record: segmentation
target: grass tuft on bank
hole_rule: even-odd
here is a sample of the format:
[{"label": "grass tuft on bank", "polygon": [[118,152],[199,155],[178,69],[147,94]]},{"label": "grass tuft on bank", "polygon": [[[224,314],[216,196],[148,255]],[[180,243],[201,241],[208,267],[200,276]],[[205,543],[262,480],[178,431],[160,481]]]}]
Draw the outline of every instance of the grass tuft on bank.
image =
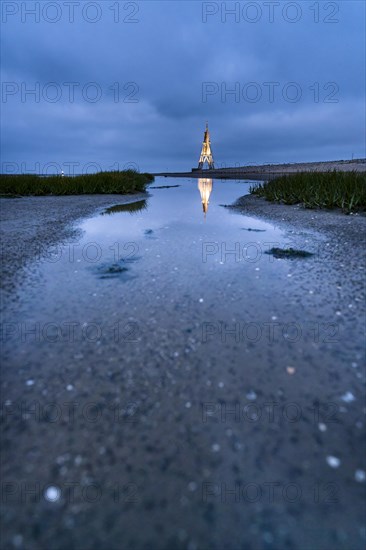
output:
[{"label": "grass tuft on bank", "polygon": [[290,205],[302,203],[305,208],[313,209],[317,208],[324,209],[329,209],[340,208],[343,212],[348,213],[366,210],[366,174],[355,172],[341,172],[333,171],[324,173],[310,172],[299,173],[281,176],[271,181],[261,184],[256,184],[249,189],[251,193],[272,202],[279,202]]},{"label": "grass tuft on bank", "polygon": [[24,174],[17,175],[0,174],[0,196],[5,197],[35,196],[58,195],[112,194],[128,194],[145,191],[146,185],[155,179],[152,175],[145,173],[139,173],[133,170],[120,171],[102,172],[92,174],[87,174],[76,176],[50,176],[44,177],[36,175]]}]

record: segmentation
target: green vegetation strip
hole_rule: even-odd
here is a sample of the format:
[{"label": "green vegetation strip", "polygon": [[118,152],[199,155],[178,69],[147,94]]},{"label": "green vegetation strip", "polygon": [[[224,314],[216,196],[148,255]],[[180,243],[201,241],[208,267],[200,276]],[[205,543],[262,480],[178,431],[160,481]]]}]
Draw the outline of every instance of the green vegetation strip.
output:
[{"label": "green vegetation strip", "polygon": [[155,179],[152,175],[131,170],[123,171],[103,172],[92,174],[87,174],[73,177],[67,176],[51,176],[43,177],[36,175],[20,174],[22,175],[10,175],[0,174],[0,196],[11,198],[22,196],[71,195],[98,194],[126,194],[145,191],[146,185]]},{"label": "green vegetation strip", "polygon": [[256,184],[250,188],[250,192],[269,201],[279,202],[290,205],[302,203],[307,209],[322,208],[327,209],[340,208],[343,212],[348,213],[366,210],[366,174],[355,172],[341,172],[333,171],[324,173],[310,172],[298,173],[279,177],[271,181],[261,184]]}]

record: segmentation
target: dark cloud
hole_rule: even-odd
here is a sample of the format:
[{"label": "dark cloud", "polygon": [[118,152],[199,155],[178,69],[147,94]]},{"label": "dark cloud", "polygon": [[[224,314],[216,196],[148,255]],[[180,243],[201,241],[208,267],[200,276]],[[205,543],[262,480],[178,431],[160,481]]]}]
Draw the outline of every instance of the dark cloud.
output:
[{"label": "dark cloud", "polygon": [[[269,19],[267,3],[258,2],[262,16],[258,22],[250,23],[243,18],[243,13],[253,18],[254,12],[246,12],[248,2],[240,2],[240,20],[223,12],[222,5],[232,9],[236,2],[120,2],[117,15],[116,2],[99,2],[101,17],[96,23],[87,22],[81,10],[88,3],[80,2],[72,23],[62,1],[60,22],[50,23],[41,13],[39,22],[19,12],[4,19],[2,27],[2,78],[3,82],[2,113],[3,162],[31,163],[96,162],[106,168],[117,162],[122,166],[127,162],[136,162],[142,170],[189,169],[196,163],[205,120],[210,122],[214,152],[218,163],[227,165],[248,162],[274,162],[331,159],[365,155],[364,133],[365,55],[364,2],[314,3],[297,2],[301,15],[299,21],[292,23],[285,19],[297,15],[294,11],[283,12],[285,1],[276,9],[273,23]],[[3,96],[8,82],[20,90],[13,95]],[[47,85],[55,82],[61,94],[59,101],[51,102],[57,89]],[[40,91],[39,99],[25,92],[37,86]],[[203,22],[205,10],[218,11]],[[70,82],[74,88],[74,102],[70,102]],[[93,94],[99,92],[102,96],[93,104]],[[86,13],[90,19],[95,16],[91,8]],[[319,14],[309,8],[319,5]],[[28,9],[38,2],[26,2]],[[93,81],[98,87],[85,87]],[[330,6],[340,7],[334,14]]]}]

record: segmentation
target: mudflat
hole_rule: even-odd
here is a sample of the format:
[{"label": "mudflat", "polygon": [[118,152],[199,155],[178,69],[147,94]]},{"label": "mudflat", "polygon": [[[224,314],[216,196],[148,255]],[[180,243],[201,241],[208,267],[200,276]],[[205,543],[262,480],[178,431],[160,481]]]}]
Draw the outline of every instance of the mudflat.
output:
[{"label": "mudflat", "polygon": [[[205,218],[196,182],[182,180],[181,187],[151,190],[148,208],[133,214],[114,207],[109,215],[100,215],[109,206],[146,197],[42,197],[2,201],[4,234],[9,242],[5,251],[3,317],[4,324],[2,389],[3,443],[2,477],[4,484],[2,527],[4,547],[49,548],[151,548],[206,549],[268,548],[360,550],[364,547],[365,441],[363,348],[364,344],[364,217],[271,204],[254,197],[241,197],[233,208],[222,208],[244,194],[251,184],[214,181],[208,211]],[[78,252],[72,262],[66,253],[53,264],[52,251],[58,242],[68,252],[74,244],[77,252],[96,242],[104,254],[98,263],[90,263]],[[264,253],[271,247],[292,248],[314,254],[307,258],[277,259]],[[137,253],[124,262],[115,257],[116,242],[134,244]],[[13,251],[24,241],[27,245],[26,257]]]}]

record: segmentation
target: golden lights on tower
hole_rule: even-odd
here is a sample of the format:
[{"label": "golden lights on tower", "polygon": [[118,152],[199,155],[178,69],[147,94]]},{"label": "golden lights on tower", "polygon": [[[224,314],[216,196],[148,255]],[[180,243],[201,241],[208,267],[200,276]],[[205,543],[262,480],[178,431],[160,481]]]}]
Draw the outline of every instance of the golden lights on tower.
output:
[{"label": "golden lights on tower", "polygon": [[207,210],[208,212],[209,201],[213,186],[212,179],[210,178],[199,178],[198,181],[198,188],[200,192],[203,211],[206,218]]},{"label": "golden lights on tower", "polygon": [[199,159],[198,170],[202,169],[207,162],[208,169],[214,169],[214,162],[212,153],[211,148],[210,134],[209,133],[208,124],[206,121],[206,128],[204,134],[204,139],[202,145],[201,154]]}]

